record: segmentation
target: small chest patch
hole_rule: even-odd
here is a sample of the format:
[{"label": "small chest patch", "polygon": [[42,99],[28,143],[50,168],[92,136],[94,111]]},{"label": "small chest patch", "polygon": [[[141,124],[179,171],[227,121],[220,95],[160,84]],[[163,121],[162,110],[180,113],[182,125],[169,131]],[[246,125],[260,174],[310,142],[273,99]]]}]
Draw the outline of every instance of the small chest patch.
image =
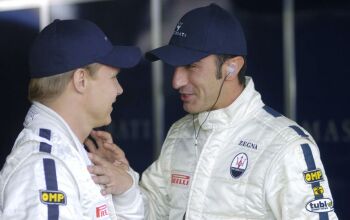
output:
[{"label": "small chest patch", "polygon": [[240,153],[236,155],[232,161],[230,167],[230,173],[233,178],[238,178],[243,175],[243,174],[247,168],[248,164],[248,156],[244,153]]},{"label": "small chest patch", "polygon": [[105,204],[101,205],[96,207],[96,219],[104,219],[102,218],[107,217],[109,216],[108,211],[107,205]]},{"label": "small chest patch", "polygon": [[191,177],[190,176],[190,175],[182,173],[173,172],[171,175],[171,184],[173,185],[187,187],[189,186]]}]

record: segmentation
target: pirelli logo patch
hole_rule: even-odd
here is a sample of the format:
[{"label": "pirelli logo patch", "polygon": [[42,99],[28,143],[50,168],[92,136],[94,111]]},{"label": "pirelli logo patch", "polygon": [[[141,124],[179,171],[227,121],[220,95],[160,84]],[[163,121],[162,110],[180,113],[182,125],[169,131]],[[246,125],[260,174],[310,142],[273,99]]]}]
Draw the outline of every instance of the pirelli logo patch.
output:
[{"label": "pirelli logo patch", "polygon": [[178,174],[172,174],[171,177],[171,183],[177,185],[179,185],[188,186],[190,181],[190,176],[186,175]]},{"label": "pirelli logo patch", "polygon": [[317,182],[323,181],[323,179],[324,181],[322,171],[320,169],[316,169],[314,170],[308,171],[304,171],[303,173],[304,179],[306,183],[311,184]]},{"label": "pirelli logo patch", "polygon": [[64,192],[60,191],[44,190],[40,190],[40,194],[39,192],[40,197],[40,201],[44,204],[49,204],[62,205],[66,205],[67,201],[66,199],[66,195]]},{"label": "pirelli logo patch", "polygon": [[109,215],[108,212],[108,208],[106,204],[102,204],[104,205],[97,206],[96,209],[96,218],[99,219],[103,218]]}]

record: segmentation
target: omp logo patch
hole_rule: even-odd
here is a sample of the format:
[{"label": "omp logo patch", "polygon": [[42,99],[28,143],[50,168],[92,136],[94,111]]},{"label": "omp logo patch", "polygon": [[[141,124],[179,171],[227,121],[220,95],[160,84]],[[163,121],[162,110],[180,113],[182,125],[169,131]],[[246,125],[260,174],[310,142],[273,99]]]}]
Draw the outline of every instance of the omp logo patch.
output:
[{"label": "omp logo patch", "polygon": [[334,210],[333,206],[333,202],[331,199],[327,198],[323,198],[321,199],[313,200],[308,203],[307,204],[305,207],[309,212],[321,213],[322,212],[329,212]]},{"label": "omp logo patch", "polygon": [[105,204],[101,205],[96,207],[96,218],[98,219],[108,216],[108,212],[107,205]]},{"label": "omp logo patch", "polygon": [[317,187],[313,187],[313,191],[315,196],[320,195],[324,193],[324,190],[322,186],[315,186]]},{"label": "omp logo patch", "polygon": [[307,171],[303,172],[305,182],[307,183],[311,183],[323,181],[324,180],[323,177],[322,171],[320,169],[316,169],[316,170]]},{"label": "omp logo patch", "polygon": [[62,205],[66,205],[67,201],[65,193],[61,191],[44,190],[40,190],[39,194],[40,196],[40,201],[44,204],[51,204]]}]

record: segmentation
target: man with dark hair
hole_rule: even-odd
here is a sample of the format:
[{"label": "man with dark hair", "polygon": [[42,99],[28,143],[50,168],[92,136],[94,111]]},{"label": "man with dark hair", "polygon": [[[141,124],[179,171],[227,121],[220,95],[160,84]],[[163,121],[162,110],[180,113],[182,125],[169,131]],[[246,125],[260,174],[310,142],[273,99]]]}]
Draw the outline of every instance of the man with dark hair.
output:
[{"label": "man with dark hair", "polygon": [[[138,184],[138,174],[130,169],[126,161],[118,161],[112,167],[114,177],[125,184],[113,185],[113,190],[118,195],[112,195],[101,185],[94,184],[95,175],[92,178],[88,170],[92,164],[83,144],[90,133],[99,144],[105,146],[99,150],[114,153],[117,149],[109,135],[91,129],[109,124],[111,120],[112,105],[123,90],[117,78],[121,68],[129,68],[134,66],[139,62],[141,55],[140,51],[137,47],[113,46],[106,36],[94,23],[84,20],[55,20],[40,32],[32,46],[30,54],[30,67],[31,79],[29,85],[29,98],[32,103],[24,122],[24,128],[17,138],[12,151],[1,171],[0,182],[0,213],[1,219],[12,220],[33,219],[40,220],[47,219],[51,220],[66,219],[143,219],[143,203]],[[91,142],[87,142],[92,150]]]},{"label": "man with dark hair", "polygon": [[158,159],[142,174],[141,185],[149,206],[145,208],[150,219],[199,219],[203,220],[230,219],[337,219],[333,206],[333,202],[327,179],[316,143],[306,131],[294,122],[274,111],[262,102],[260,94],[255,90],[252,78],[244,76],[247,52],[245,38],[241,27],[237,19],[214,3],[205,7],[197,8],[185,14],[178,23],[168,45],[147,52],[145,57],[152,61],[160,60],[175,67],[172,83],[174,89],[179,91],[184,110],[189,114],[173,124],[169,131]]},{"label": "man with dark hair", "polygon": [[269,219],[337,219],[328,182],[317,145],[310,134],[293,121],[283,116],[264,104],[259,93],[255,90],[252,77],[245,76],[247,50],[245,38],[241,26],[236,18],[215,4],[195,9],[185,14],[178,23],[168,45],[147,52],[145,57],[152,61],[161,60],[175,67],[172,83],[174,89],[179,91],[184,110],[190,113],[174,123],[168,133],[159,158],[143,173],[140,185],[144,196],[146,216],[151,220],[160,219],[180,220]]}]

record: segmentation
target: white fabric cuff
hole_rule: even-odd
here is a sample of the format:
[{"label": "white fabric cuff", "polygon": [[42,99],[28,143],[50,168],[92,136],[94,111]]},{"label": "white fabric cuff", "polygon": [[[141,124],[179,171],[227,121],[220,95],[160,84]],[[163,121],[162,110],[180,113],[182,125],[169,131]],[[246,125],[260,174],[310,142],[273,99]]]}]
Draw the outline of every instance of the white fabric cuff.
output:
[{"label": "white fabric cuff", "polygon": [[133,170],[130,168],[128,172],[130,176],[131,176],[133,180],[133,184],[132,185],[128,190],[121,194],[112,196],[114,205],[115,205],[116,210],[121,210],[126,209],[131,206],[140,199],[141,195],[140,189],[138,185],[139,177],[138,173]]}]

